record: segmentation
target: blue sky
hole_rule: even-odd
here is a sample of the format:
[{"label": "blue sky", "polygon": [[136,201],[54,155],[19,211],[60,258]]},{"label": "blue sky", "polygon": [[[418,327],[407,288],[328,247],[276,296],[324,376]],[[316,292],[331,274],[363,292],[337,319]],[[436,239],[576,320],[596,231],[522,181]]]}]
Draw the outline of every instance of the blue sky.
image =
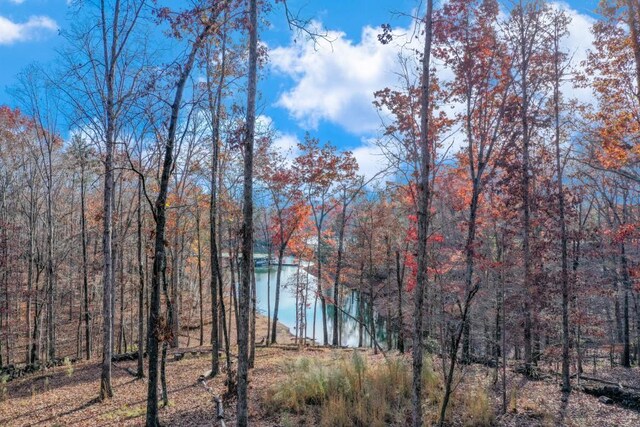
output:
[{"label": "blue sky", "polygon": [[[278,144],[285,148],[290,147],[308,131],[324,141],[329,140],[340,147],[354,150],[364,172],[371,174],[378,163],[371,141],[378,133],[380,121],[371,105],[373,91],[394,84],[397,50],[395,46],[382,46],[376,41],[377,27],[383,23],[389,23],[395,28],[409,28],[409,19],[392,12],[410,12],[416,5],[416,0],[289,0],[292,11],[300,11],[300,17],[310,18],[329,31],[334,43],[315,45],[295,36],[288,28],[281,5],[276,5],[269,18],[272,26],[261,33],[261,40],[270,47],[270,63],[260,84],[262,95],[260,113],[279,130]],[[64,42],[57,29],[69,26],[68,0],[0,0],[0,104],[15,104],[5,89],[16,83],[16,75],[25,67],[34,61],[46,64],[55,59],[56,51]],[[567,42],[567,48],[578,53],[578,59],[590,43],[589,27],[593,20],[597,0],[572,0],[563,2],[564,8],[569,8],[574,19],[571,30],[573,34]]]}]

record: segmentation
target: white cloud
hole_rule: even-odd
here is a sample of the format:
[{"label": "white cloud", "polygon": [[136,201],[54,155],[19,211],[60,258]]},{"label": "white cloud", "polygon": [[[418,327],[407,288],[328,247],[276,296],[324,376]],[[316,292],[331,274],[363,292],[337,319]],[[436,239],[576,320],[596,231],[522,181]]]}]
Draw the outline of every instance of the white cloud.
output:
[{"label": "white cloud", "polygon": [[25,0],[8,0],[12,3],[16,4],[20,4],[24,3]]},{"label": "white cloud", "polygon": [[363,138],[361,145],[351,150],[358,164],[359,168],[358,173],[364,176],[366,182],[375,178],[372,183],[384,181],[385,173],[389,166],[389,161],[382,149],[374,138]]},{"label": "white cloud", "polygon": [[293,161],[294,158],[300,154],[300,152],[298,148],[299,138],[294,134],[278,131],[273,118],[265,114],[261,114],[256,117],[256,128],[258,129],[258,133],[263,132],[272,132],[272,146],[276,152],[280,154],[289,161]]},{"label": "white cloud", "polygon": [[[320,122],[325,121],[338,125],[350,133],[361,136],[370,136],[380,129],[380,119],[372,104],[374,92],[383,88],[397,86],[399,70],[398,57],[402,44],[406,53],[411,55],[411,48],[420,50],[420,39],[410,38],[415,32],[411,29],[394,29],[395,34],[406,34],[396,38],[394,43],[383,45],[376,39],[381,29],[368,26],[364,26],[359,41],[350,40],[344,32],[328,31],[328,38],[331,42],[320,40],[317,44],[312,41],[298,42],[292,41],[289,45],[277,47],[270,51],[271,66],[274,70],[291,78],[294,84],[279,95],[276,105],[286,109],[301,126],[307,129],[316,129]],[[594,18],[573,9],[564,2],[554,2],[552,6],[565,10],[571,16],[570,35],[564,40],[563,48],[573,55],[573,64],[577,67],[586,57],[586,50],[591,47],[593,37],[590,31]],[[574,89],[570,81],[564,87],[565,96],[588,102],[592,97],[590,89]],[[440,77],[444,80],[452,78],[450,70],[438,69]],[[316,26],[321,27],[320,23],[314,22]]]},{"label": "white cloud", "polygon": [[372,104],[374,92],[396,84],[398,67],[397,56],[400,48],[395,44],[382,45],[377,39],[380,29],[364,26],[359,43],[347,38],[345,32],[329,31],[327,37],[331,42],[324,40],[293,43],[285,47],[278,47],[271,50],[269,55],[273,69],[293,78],[294,86],[280,95],[276,105],[287,109],[293,118],[307,129],[315,129],[322,120],[337,124],[349,132],[358,135],[366,135],[380,128],[380,120]]},{"label": "white cloud", "polygon": [[[594,36],[590,30],[596,19],[585,14],[580,13],[563,2],[552,3],[552,7],[564,10],[571,19],[569,26],[569,35],[563,40],[562,49],[570,55],[571,59],[571,63],[577,72],[581,72],[583,68],[581,64],[587,60],[587,51],[593,47]],[[563,85],[563,91],[566,98],[574,98],[583,103],[593,103],[593,93],[591,88],[574,88],[571,79]]]},{"label": "white cloud", "polygon": [[286,158],[291,160],[298,156],[300,152],[298,148],[299,139],[296,135],[282,132],[278,132],[273,140],[273,146],[275,150]]},{"label": "white cloud", "polygon": [[273,128],[274,124],[273,120],[270,116],[263,114],[259,114],[256,118],[256,128],[261,131],[266,132],[267,132]]},{"label": "white cloud", "polygon": [[46,16],[31,16],[25,23],[16,23],[0,15],[0,45],[10,45],[18,42],[30,40],[36,38],[41,34],[47,32],[55,31],[58,27],[55,21]]}]

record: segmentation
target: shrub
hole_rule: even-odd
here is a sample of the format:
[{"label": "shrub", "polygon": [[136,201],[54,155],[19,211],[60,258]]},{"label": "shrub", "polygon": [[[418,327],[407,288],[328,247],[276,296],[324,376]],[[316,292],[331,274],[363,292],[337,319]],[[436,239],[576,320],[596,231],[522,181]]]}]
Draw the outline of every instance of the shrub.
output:
[{"label": "shrub", "polygon": [[69,378],[70,377],[73,375],[74,369],[73,365],[71,361],[68,357],[65,357],[63,362],[65,367],[66,367],[66,374]]},{"label": "shrub", "polygon": [[316,360],[300,359],[286,366],[287,376],[283,382],[267,390],[262,400],[265,407],[269,412],[287,411],[295,413],[301,413],[314,407],[319,418],[319,424],[325,426],[350,426],[354,425],[381,426],[393,424],[404,425],[410,404],[411,394],[411,368],[403,359],[392,358],[371,367],[366,358],[356,351],[351,357],[344,357],[330,366]]},{"label": "shrub", "polygon": [[487,392],[485,388],[481,386],[476,386],[466,394],[463,403],[463,409],[464,425],[468,427],[483,427],[493,425],[495,419],[495,415]]},{"label": "shrub", "polygon": [[349,406],[344,396],[339,395],[329,396],[327,401],[322,405],[320,415],[320,425],[323,427],[349,427],[353,425],[350,413],[352,409]]},{"label": "shrub", "polygon": [[8,381],[9,377],[8,375],[3,375],[1,376],[0,377],[0,402],[2,402],[6,400],[8,396],[8,390],[6,385]]},{"label": "shrub", "polygon": [[509,412],[517,413],[518,401],[518,395],[517,390],[515,387],[510,390],[508,408]]}]

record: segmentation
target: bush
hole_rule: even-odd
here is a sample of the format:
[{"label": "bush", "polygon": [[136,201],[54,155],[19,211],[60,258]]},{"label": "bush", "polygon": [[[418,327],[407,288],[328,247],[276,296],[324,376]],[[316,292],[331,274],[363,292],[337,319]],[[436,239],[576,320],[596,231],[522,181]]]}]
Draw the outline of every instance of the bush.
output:
[{"label": "bush", "polygon": [[354,425],[379,426],[394,424],[404,425],[411,402],[411,368],[403,359],[391,358],[383,363],[370,366],[367,360],[356,351],[350,358],[343,358],[330,366],[315,360],[303,358],[286,367],[287,377],[283,382],[267,390],[263,398],[264,407],[273,414],[282,410],[300,414],[311,407],[316,407],[320,426],[350,426]]},{"label": "bush", "polygon": [[483,427],[493,425],[495,419],[495,415],[486,389],[481,386],[476,386],[466,394],[463,403],[463,411],[464,425],[467,427]]},{"label": "bush", "polygon": [[71,361],[68,357],[65,357],[63,362],[65,367],[66,367],[66,374],[69,378],[70,377],[73,375],[74,369],[73,365]]},{"label": "bush", "polygon": [[516,388],[515,387],[510,390],[509,397],[508,408],[509,412],[517,413],[518,403],[518,392]]},{"label": "bush", "polygon": [[350,414],[352,408],[350,408],[344,396],[338,395],[329,397],[328,399],[321,408],[320,417],[320,425],[323,427],[349,427],[353,425]]},{"label": "bush", "polygon": [[0,402],[4,402],[7,399],[8,395],[8,390],[6,385],[8,381],[9,377],[8,375],[3,375],[1,376],[0,377]]}]

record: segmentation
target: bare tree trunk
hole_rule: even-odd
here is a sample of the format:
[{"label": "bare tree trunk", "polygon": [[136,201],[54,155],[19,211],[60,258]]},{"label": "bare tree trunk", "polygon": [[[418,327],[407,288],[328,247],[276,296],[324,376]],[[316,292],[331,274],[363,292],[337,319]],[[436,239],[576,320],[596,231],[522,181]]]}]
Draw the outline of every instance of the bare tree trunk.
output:
[{"label": "bare tree trunk", "polygon": [[240,277],[239,267],[234,259],[237,257],[237,253],[235,250],[231,250],[230,265],[231,280],[230,293],[230,300],[232,305],[233,311],[233,316],[230,315],[229,322],[229,330],[231,330],[231,318],[233,317],[235,320],[236,341],[237,341],[239,326],[239,309],[238,304],[237,285],[240,280],[239,275]]},{"label": "bare tree trunk", "polygon": [[627,368],[631,368],[630,352],[630,332],[629,309],[629,295],[631,291],[631,282],[629,277],[628,264],[626,253],[626,248],[623,241],[620,245],[620,265],[624,290],[623,309],[623,344],[622,365]]},{"label": "bare tree trunk", "polygon": [[53,201],[52,196],[53,186],[52,149],[53,151],[52,142],[47,141],[47,182],[46,186],[47,190],[47,271],[46,279],[47,281],[47,339],[48,359],[51,361],[55,359],[56,351],[55,340],[56,342],[55,325],[55,306],[56,292],[53,261],[53,255],[54,239],[53,234],[54,230],[53,219]]},{"label": "bare tree trunk", "polygon": [[530,139],[529,106],[530,102],[529,95],[529,67],[530,53],[527,48],[527,30],[529,25],[525,20],[525,12],[520,4],[518,19],[520,58],[520,81],[522,93],[521,98],[520,118],[522,129],[522,215],[523,218],[522,239],[524,266],[524,281],[523,286],[525,293],[523,306],[524,312],[524,351],[526,368],[530,371],[533,360],[532,345],[532,328],[530,298],[530,291],[532,283],[532,273],[530,243],[531,226],[530,175]]},{"label": "bare tree trunk", "polygon": [[267,239],[269,242],[268,247],[267,260],[267,334],[265,340],[265,345],[268,346],[270,342],[271,324],[271,301],[270,297],[271,281],[271,265],[272,251],[271,236],[267,235]]},{"label": "bare tree trunk", "polygon": [[282,267],[284,255],[284,251],[286,247],[281,245],[278,250],[278,262],[276,276],[276,281],[275,296],[273,316],[273,321],[271,325],[271,343],[277,343],[277,329],[278,315],[280,295],[281,281],[281,277]]},{"label": "bare tree trunk", "polygon": [[309,267],[309,263],[307,263],[307,267],[305,270],[306,273],[305,278],[305,284],[303,301],[302,312],[301,320],[303,321],[302,329],[303,337],[303,345],[306,345],[307,339],[307,329],[308,325],[307,316],[307,307],[309,287],[309,273],[308,269]]},{"label": "bare tree trunk", "polygon": [[[465,246],[465,292],[469,293],[473,286],[474,265],[475,251],[475,241],[478,203],[480,192],[480,170],[475,176],[472,168],[472,195],[469,213],[469,217],[467,233],[467,238]],[[465,319],[463,326],[462,361],[467,364],[470,360],[470,324],[469,319]],[[473,150],[472,143],[470,142],[469,150]]]},{"label": "bare tree trunk", "polygon": [[561,67],[560,48],[561,28],[556,16],[553,29],[554,57],[554,89],[553,93],[554,107],[554,113],[556,161],[556,173],[558,197],[560,234],[561,234],[561,276],[562,298],[562,330],[563,334],[562,345],[562,391],[568,394],[571,390],[570,377],[570,347],[569,324],[569,288],[568,265],[568,236],[566,228],[564,191],[563,180],[563,168],[561,162],[561,154],[560,145],[561,141],[560,114],[560,87],[562,75]]},{"label": "bare tree trunk", "polygon": [[402,301],[403,288],[404,276],[404,264],[401,265],[400,255],[400,251],[396,250],[396,276],[398,288],[398,336],[397,347],[400,353],[404,354],[405,350],[404,345],[404,321]]},{"label": "bare tree trunk", "polygon": [[323,345],[328,345],[328,333],[326,321],[326,304],[322,287],[322,268],[321,257],[322,235],[322,218],[317,227],[317,242],[316,259],[317,263],[316,270],[316,278],[317,292],[315,297],[314,310],[313,338],[315,339],[315,335],[316,327],[315,328],[316,317],[317,299],[321,299],[321,306],[323,326]]},{"label": "bare tree trunk", "polygon": [[91,320],[91,316],[89,308],[88,270],[87,238],[86,225],[86,204],[85,173],[86,159],[81,160],[81,232],[82,248],[83,292],[84,315],[85,349],[86,360],[90,360],[92,355],[92,348],[90,324]]},{"label": "bare tree trunk", "polygon": [[431,193],[430,182],[431,148],[429,143],[430,87],[430,65],[432,33],[433,0],[427,0],[425,19],[425,35],[422,62],[421,92],[420,99],[421,109],[419,146],[420,150],[417,215],[418,219],[417,278],[414,294],[414,327],[412,356],[413,357],[412,401],[413,405],[412,418],[413,427],[422,427],[422,384],[424,295],[428,285],[427,266],[427,241],[430,218],[429,209]]},{"label": "bare tree trunk", "polygon": [[358,347],[363,347],[364,343],[364,332],[363,330],[365,318],[364,317],[364,306],[363,302],[364,288],[364,263],[361,263],[360,266],[359,284],[358,299],[358,316],[359,320],[358,333]]},{"label": "bare tree trunk", "polygon": [[111,25],[111,43],[109,47],[109,24],[106,18],[108,6],[101,0],[100,6],[101,12],[102,40],[105,72],[106,98],[106,111],[105,148],[106,152],[103,203],[103,339],[100,397],[101,401],[113,397],[111,381],[111,366],[113,335],[113,318],[112,314],[114,291],[112,239],[112,222],[114,189],[113,160],[115,149],[115,94],[114,89],[119,31],[118,31],[120,8],[120,1],[116,0],[113,10],[113,21]]},{"label": "bare tree trunk", "polygon": [[[119,254],[118,258],[120,283],[120,305],[119,309],[120,315],[120,323],[118,343],[118,353],[127,352],[125,334],[125,316],[124,312],[125,308],[125,292],[124,269],[124,231],[122,223],[122,204],[120,210],[119,215],[121,219],[120,224],[121,243],[119,245]],[[120,194],[122,194],[122,188],[120,188]]]},{"label": "bare tree trunk", "polygon": [[256,332],[255,328],[256,322],[256,306],[257,300],[256,289],[255,270],[255,266],[252,260],[251,277],[251,306],[250,323],[249,354],[249,367],[250,369],[254,368],[255,360],[255,346]]},{"label": "bare tree trunk", "polygon": [[137,224],[137,250],[138,272],[139,283],[138,290],[138,346],[137,377],[142,379],[144,376],[144,363],[143,359],[144,353],[144,308],[145,286],[143,258],[143,220],[142,183],[142,178],[139,176],[138,183],[138,201]]},{"label": "bare tree trunk", "polygon": [[445,389],[440,410],[439,421],[439,426],[442,427],[445,425],[445,420],[446,412],[452,391],[453,379],[457,358],[457,354],[459,349],[465,323],[467,322],[468,311],[471,306],[472,301],[479,287],[476,285],[467,292],[461,315],[461,321],[455,332],[451,337],[451,346],[449,354],[449,363],[448,370],[445,375]]},{"label": "bare tree trunk", "polygon": [[[179,348],[179,334],[180,330],[179,311],[179,296],[180,292],[179,288],[180,276],[179,272],[181,260],[181,253],[180,236],[176,236],[173,247],[171,278],[171,286],[170,290],[174,315],[170,324],[172,330],[171,347],[175,348]],[[176,229],[179,230],[180,218],[179,212],[176,219]]]},{"label": "bare tree trunk", "polygon": [[[209,219],[210,223],[210,243],[211,283],[210,287],[212,324],[211,339],[212,348],[211,371],[211,376],[217,375],[219,371],[219,355],[220,345],[218,333],[220,328],[219,313],[224,318],[224,303],[223,298],[220,262],[218,246],[218,238],[217,219],[219,213],[217,207],[217,183],[219,171],[220,125],[222,110],[222,94],[226,70],[226,55],[227,31],[225,25],[222,32],[221,56],[220,73],[214,99],[210,52],[210,46],[206,48],[207,64],[207,73],[208,105],[212,120],[212,161],[210,181],[211,191]],[[226,23],[229,9],[225,8],[223,21]],[[217,296],[220,287],[220,305]],[[219,305],[223,307],[221,312]],[[228,341],[226,334],[224,339]],[[222,325],[224,330],[224,319]]]},{"label": "bare tree trunk", "polygon": [[166,213],[166,204],[170,174],[173,166],[173,152],[178,124],[178,120],[184,89],[199,51],[209,34],[214,24],[213,20],[209,22],[198,35],[192,46],[188,57],[182,69],[176,85],[176,90],[174,100],[171,106],[171,115],[168,130],[168,135],[165,144],[164,157],[158,195],[155,204],[155,210],[154,215],[156,223],[154,250],[154,257],[151,286],[151,299],[148,332],[149,376],[147,402],[146,427],[153,427],[159,426],[158,413],[157,385],[158,377],[157,365],[158,361],[158,344],[160,336],[164,331],[160,330],[160,290],[161,282],[166,282],[162,274],[166,260],[164,243],[165,237]]},{"label": "bare tree trunk", "polygon": [[166,383],[166,364],[167,352],[172,333],[172,325],[175,325],[172,321],[175,314],[174,309],[175,305],[168,293],[166,275],[166,258],[162,268],[162,285],[165,301],[167,313],[167,319],[165,335],[162,338],[161,370],[160,368],[162,397],[164,408],[169,405],[167,384]]},{"label": "bare tree trunk", "polygon": [[249,57],[248,80],[244,146],[243,216],[242,237],[242,280],[239,295],[240,316],[238,335],[238,362],[237,427],[246,427],[248,423],[247,390],[248,384],[248,338],[251,277],[253,265],[252,255],[253,247],[253,151],[255,127],[255,117],[257,82],[257,51],[258,37],[257,0],[249,0],[249,18],[248,22],[249,38]]},{"label": "bare tree trunk", "polygon": [[[9,244],[8,231],[8,227],[3,226],[0,232],[0,241],[2,244],[0,247],[0,258],[5,268],[2,269],[0,282],[4,290],[5,301],[3,301],[2,313],[0,313],[0,333],[5,336],[0,338],[0,369],[6,364],[10,364],[8,353],[5,361],[2,356],[2,338],[8,340],[9,333],[8,326],[9,319],[7,307],[9,298],[8,291],[8,269],[9,265],[8,258],[8,248]],[[6,224],[6,218],[7,214],[6,210],[6,187],[1,191],[0,216],[0,223]],[[6,346],[8,351],[9,344],[7,341]]]},{"label": "bare tree trunk", "polygon": [[[501,322],[502,332],[501,336],[502,342],[501,341],[502,347],[502,414],[506,413],[507,409],[506,382],[506,330],[505,285],[505,281],[501,266],[500,269],[500,285],[501,289],[500,294],[501,294],[500,299],[502,311]],[[504,258],[504,246],[500,245],[500,253]]]},{"label": "bare tree trunk", "polygon": [[[196,229],[197,251],[197,260],[198,282],[199,319],[199,346],[204,346],[204,322],[203,299],[203,288],[202,265],[201,245],[200,230],[200,209],[199,202],[196,198]],[[212,322],[212,327],[216,326]]]},{"label": "bare tree trunk", "polygon": [[300,277],[300,263],[298,263],[297,272],[296,271],[295,304],[296,313],[295,320],[295,335],[294,342],[297,346],[299,344],[299,340],[301,337],[301,327],[302,313],[300,301],[301,300]]},{"label": "bare tree trunk", "polygon": [[31,334],[32,322],[31,315],[32,309],[31,305],[32,301],[33,283],[33,278],[35,239],[35,206],[33,182],[31,180],[30,188],[29,219],[28,217],[29,227],[29,237],[28,260],[27,287],[26,320],[27,351],[26,356],[26,363],[30,364],[35,362],[32,351],[34,344]]},{"label": "bare tree trunk", "polygon": [[338,330],[339,332],[339,318],[338,314],[339,312],[338,307],[340,307],[339,294],[340,277],[342,269],[342,262],[344,247],[344,234],[346,222],[346,215],[347,203],[345,202],[341,213],[340,214],[340,219],[338,235],[338,244],[336,264],[336,271],[333,290],[334,307],[333,318],[333,330],[332,345],[336,346],[340,345]]}]

